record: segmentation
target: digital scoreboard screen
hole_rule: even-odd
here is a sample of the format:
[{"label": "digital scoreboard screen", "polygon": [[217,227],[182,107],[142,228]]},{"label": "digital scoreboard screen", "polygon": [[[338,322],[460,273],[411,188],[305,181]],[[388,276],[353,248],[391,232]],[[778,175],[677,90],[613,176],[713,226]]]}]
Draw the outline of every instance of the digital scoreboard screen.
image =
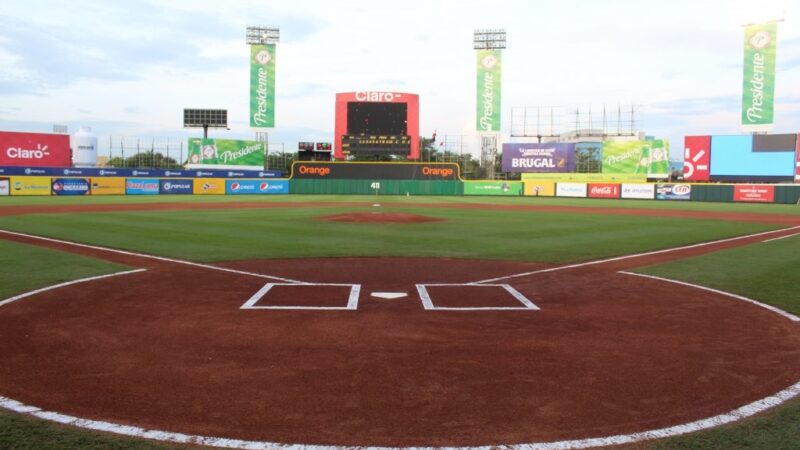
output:
[{"label": "digital scoreboard screen", "polygon": [[348,102],[347,107],[347,135],[343,136],[342,146],[344,151],[350,154],[390,154],[405,155],[410,151],[410,144],[407,121],[408,105],[404,103],[358,102]]}]

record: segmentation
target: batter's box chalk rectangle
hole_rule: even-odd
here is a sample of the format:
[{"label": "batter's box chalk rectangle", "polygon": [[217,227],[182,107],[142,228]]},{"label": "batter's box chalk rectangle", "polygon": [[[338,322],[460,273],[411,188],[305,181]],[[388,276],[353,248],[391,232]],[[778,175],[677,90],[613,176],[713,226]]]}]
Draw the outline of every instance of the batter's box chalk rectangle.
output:
[{"label": "batter's box chalk rectangle", "polygon": [[416,287],[425,310],[460,311],[533,311],[541,309],[513,287],[507,284],[417,284]]},{"label": "batter's box chalk rectangle", "polygon": [[257,309],[280,310],[357,310],[358,302],[361,288],[361,284],[305,283],[301,284],[291,283],[267,283],[243,304],[240,309],[252,310]]}]

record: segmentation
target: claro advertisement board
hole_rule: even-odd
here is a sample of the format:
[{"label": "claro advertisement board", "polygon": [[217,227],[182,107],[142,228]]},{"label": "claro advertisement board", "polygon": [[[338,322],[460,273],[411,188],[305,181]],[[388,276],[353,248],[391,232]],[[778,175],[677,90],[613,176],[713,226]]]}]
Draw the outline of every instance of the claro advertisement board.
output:
[{"label": "claro advertisement board", "polygon": [[70,135],[60,134],[13,132],[0,131],[0,166],[31,167],[67,167],[71,166],[70,147]]}]

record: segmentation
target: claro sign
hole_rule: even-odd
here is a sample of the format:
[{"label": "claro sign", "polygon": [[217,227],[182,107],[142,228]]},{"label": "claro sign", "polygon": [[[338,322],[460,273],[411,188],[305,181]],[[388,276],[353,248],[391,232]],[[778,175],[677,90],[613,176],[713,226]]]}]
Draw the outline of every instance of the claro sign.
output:
[{"label": "claro sign", "polygon": [[71,166],[70,149],[70,139],[68,135],[56,134],[12,132],[0,132],[0,166],[50,167],[67,167]]}]

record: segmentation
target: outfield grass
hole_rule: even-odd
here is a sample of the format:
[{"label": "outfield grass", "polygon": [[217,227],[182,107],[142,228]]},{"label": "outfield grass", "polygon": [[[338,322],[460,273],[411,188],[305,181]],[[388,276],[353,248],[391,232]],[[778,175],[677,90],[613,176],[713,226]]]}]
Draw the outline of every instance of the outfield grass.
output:
[{"label": "outfield grass", "polygon": [[468,203],[514,205],[542,205],[584,207],[705,211],[717,211],[764,214],[781,214],[800,215],[800,209],[797,205],[777,204],[693,202],[683,201],[630,200],[541,197],[464,196],[380,196],[358,195],[252,195],[236,196],[214,195],[141,195],[139,196],[119,196],[53,197],[49,196],[35,197],[0,197],[0,209],[5,206],[40,205],[120,204],[185,203],[200,203],[205,202],[218,203],[257,202],[271,203],[292,202],[373,202],[405,204],[411,205],[418,204],[443,203],[463,204]]}]

